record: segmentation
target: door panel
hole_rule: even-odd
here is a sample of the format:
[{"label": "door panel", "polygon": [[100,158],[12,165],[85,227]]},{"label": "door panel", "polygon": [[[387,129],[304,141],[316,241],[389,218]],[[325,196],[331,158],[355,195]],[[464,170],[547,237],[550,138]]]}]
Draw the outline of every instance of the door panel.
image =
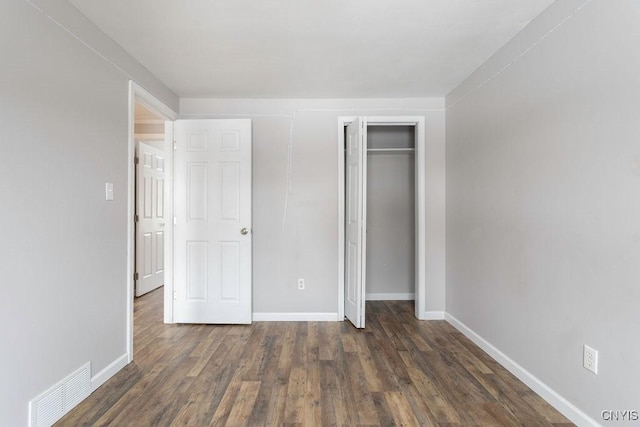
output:
[{"label": "door panel", "polygon": [[240,264],[240,245],[236,242],[220,242],[221,287],[221,292],[220,296],[221,300],[230,301],[238,301],[240,296],[240,273],[238,268]]},{"label": "door panel", "polygon": [[221,220],[226,221],[239,222],[239,199],[240,191],[239,187],[240,183],[240,166],[239,162],[225,162],[220,164],[219,191],[221,195],[220,210],[220,216]]},{"label": "door panel", "polygon": [[174,320],[179,323],[251,323],[251,296],[252,290],[251,253],[251,120],[178,120],[176,124],[175,174],[174,181],[175,226],[174,249],[175,269],[174,288],[175,292],[174,311]]},{"label": "door panel", "polygon": [[346,186],[346,225],[345,230],[346,236],[345,291],[345,316],[358,328],[365,328],[365,265],[366,259],[365,255],[366,239],[366,206],[364,202],[366,198],[366,119],[358,118],[347,127]]},{"label": "door panel", "polygon": [[197,301],[207,301],[208,267],[208,242],[187,241],[186,264],[186,277],[187,287],[186,300],[190,302]]},{"label": "door panel", "polygon": [[164,215],[164,162],[165,156],[162,151],[148,144],[139,142],[137,146],[137,154],[138,162],[136,168],[136,211],[138,218],[136,225],[136,270],[138,279],[136,281],[136,296],[140,296],[164,284],[164,228],[165,224]]}]

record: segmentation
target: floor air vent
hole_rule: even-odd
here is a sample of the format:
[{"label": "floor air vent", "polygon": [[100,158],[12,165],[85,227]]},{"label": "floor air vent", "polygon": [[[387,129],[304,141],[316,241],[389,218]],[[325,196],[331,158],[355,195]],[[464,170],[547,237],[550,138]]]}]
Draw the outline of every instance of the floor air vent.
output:
[{"label": "floor air vent", "polygon": [[88,363],[30,402],[29,406],[30,416],[30,427],[49,427],[61,418],[80,402],[90,394],[90,363]]}]

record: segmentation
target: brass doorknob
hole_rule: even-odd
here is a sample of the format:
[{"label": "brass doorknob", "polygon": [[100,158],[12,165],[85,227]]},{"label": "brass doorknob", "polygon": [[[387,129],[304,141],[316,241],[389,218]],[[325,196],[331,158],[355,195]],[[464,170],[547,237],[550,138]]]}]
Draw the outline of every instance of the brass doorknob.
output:
[{"label": "brass doorknob", "polygon": [[249,230],[246,228],[242,228],[240,231],[241,234],[244,235],[248,234]]}]

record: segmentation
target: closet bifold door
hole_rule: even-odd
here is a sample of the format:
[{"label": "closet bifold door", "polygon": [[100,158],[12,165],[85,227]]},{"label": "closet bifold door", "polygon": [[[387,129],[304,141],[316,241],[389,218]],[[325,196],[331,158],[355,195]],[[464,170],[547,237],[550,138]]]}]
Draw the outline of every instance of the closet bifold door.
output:
[{"label": "closet bifold door", "polygon": [[347,128],[346,137],[346,189],[345,260],[345,316],[357,328],[365,328],[365,308],[366,236],[366,200],[367,122],[365,118],[360,117],[355,119]]}]

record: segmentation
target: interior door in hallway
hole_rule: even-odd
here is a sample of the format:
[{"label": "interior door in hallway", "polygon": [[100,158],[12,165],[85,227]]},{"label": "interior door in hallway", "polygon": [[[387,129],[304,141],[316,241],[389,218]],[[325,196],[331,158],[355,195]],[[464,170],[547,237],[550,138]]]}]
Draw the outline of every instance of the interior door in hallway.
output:
[{"label": "interior door in hallway", "polygon": [[241,324],[252,323],[252,265],[251,154],[252,150],[251,121],[247,119],[237,120],[178,120],[175,124],[176,146],[174,156],[174,321],[178,323],[206,323]]},{"label": "interior door in hallway", "polygon": [[165,225],[164,208],[165,162],[165,156],[161,150],[145,143],[137,142],[136,189],[136,278],[135,295],[140,296],[163,285],[164,281],[164,229]]}]

